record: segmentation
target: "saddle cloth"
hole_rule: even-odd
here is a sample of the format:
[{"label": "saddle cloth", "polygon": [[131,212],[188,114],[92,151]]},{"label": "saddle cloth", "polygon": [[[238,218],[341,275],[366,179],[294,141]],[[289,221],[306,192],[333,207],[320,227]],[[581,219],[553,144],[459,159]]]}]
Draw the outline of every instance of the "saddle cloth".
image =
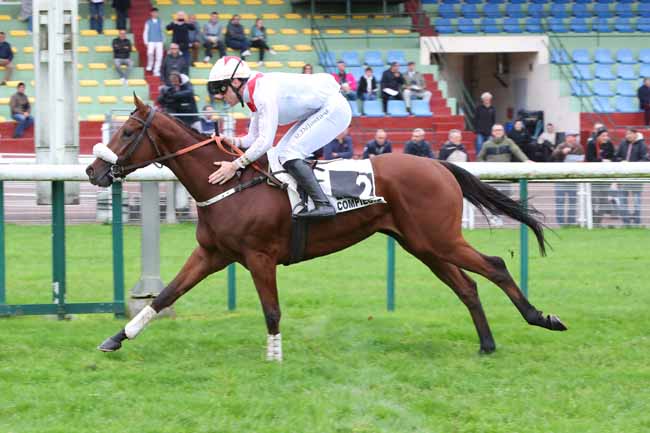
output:
[{"label": "saddle cloth", "polygon": [[[327,161],[318,161],[314,170],[315,175],[321,187],[338,213],[346,212],[368,206],[377,203],[386,203],[383,197],[375,196],[375,182],[373,170],[370,160],[359,160],[338,159]],[[277,178],[288,185],[287,189],[293,215],[303,211],[304,204],[298,191],[296,181],[282,167],[276,153],[276,148],[272,148],[267,154],[271,170]],[[308,199],[308,210],[314,209],[314,205],[311,199]]]}]

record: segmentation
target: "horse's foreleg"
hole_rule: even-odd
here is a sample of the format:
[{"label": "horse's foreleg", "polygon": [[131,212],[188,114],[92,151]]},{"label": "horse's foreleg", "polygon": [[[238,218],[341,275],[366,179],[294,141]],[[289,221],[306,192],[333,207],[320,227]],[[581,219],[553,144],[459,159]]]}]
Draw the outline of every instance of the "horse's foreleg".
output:
[{"label": "horse's foreleg", "polygon": [[213,254],[199,246],[195,249],[173,281],[155,298],[151,305],[147,306],[136,315],[121,331],[106,340],[97,348],[101,351],[110,352],[118,350],[125,339],[134,339],[159,312],[173,304],[177,299],[192,288],[207,276],[227,266],[231,262]]},{"label": "horse's foreleg", "polygon": [[276,271],[276,262],[268,255],[256,252],[246,256],[246,264],[253,278],[263,310],[267,327],[267,350],[266,359],[269,361],[282,361],[283,357],[281,336],[279,327],[281,315],[277,290]]}]

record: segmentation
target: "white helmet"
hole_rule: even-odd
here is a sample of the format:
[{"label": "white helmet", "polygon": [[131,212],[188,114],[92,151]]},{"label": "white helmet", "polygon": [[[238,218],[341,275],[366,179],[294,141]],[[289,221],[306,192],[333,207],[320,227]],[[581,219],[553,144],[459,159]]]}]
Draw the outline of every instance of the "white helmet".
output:
[{"label": "white helmet", "polygon": [[248,79],[251,74],[251,70],[245,61],[236,56],[224,56],[215,63],[210,72],[208,82],[208,91],[212,94],[217,94],[226,92],[232,80],[236,78],[241,79]]}]

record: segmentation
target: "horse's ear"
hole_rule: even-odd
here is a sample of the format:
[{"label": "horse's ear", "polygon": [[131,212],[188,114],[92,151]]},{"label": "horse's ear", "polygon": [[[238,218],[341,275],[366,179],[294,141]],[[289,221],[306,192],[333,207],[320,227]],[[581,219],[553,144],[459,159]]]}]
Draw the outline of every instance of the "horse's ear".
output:
[{"label": "horse's ear", "polygon": [[133,92],[134,104],[136,106],[137,111],[146,111],[146,104],[136,95],[135,91]]}]

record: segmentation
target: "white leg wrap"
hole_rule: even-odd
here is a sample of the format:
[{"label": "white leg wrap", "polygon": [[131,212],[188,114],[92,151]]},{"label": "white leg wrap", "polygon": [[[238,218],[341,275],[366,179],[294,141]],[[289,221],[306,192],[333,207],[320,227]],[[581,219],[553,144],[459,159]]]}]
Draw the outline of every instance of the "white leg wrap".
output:
[{"label": "white leg wrap", "polygon": [[141,310],[125,327],[125,333],[128,339],[134,339],[144,328],[147,324],[150,321],[157,315],[156,311],[150,306],[148,305]]},{"label": "white leg wrap", "polygon": [[282,344],[281,333],[274,335],[267,335],[267,361],[282,361],[283,356],[282,353]]},{"label": "white leg wrap", "polygon": [[98,143],[93,146],[93,154],[95,157],[115,165],[119,157],[110,149],[106,145],[102,143]]}]

